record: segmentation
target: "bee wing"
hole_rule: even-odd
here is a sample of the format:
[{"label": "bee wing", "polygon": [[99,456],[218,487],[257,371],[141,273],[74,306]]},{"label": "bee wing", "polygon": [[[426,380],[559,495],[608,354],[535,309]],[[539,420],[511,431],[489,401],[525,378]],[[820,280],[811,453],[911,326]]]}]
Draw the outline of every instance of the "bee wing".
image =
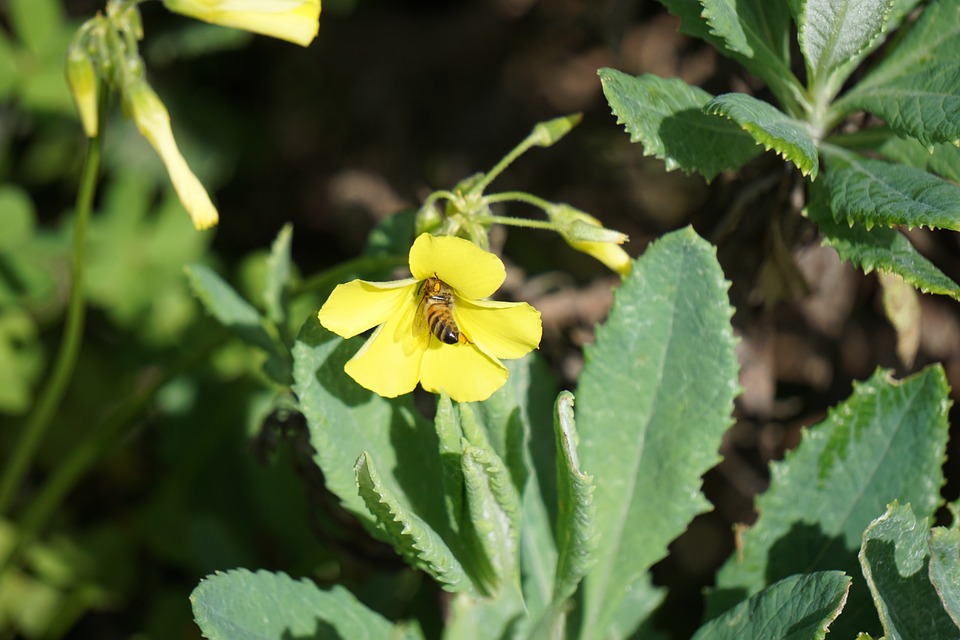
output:
[{"label": "bee wing", "polygon": [[423,343],[425,349],[430,338],[430,331],[428,323],[428,307],[427,296],[421,287],[419,294],[420,298],[414,318],[412,330],[415,336]]}]

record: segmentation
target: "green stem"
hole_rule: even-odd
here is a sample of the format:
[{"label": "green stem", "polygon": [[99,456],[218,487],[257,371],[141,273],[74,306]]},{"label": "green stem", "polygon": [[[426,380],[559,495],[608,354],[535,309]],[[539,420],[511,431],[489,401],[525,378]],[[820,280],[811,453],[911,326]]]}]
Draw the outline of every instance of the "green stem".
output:
[{"label": "green stem", "polygon": [[488,172],[475,184],[470,187],[469,194],[479,194],[501,173],[518,157],[524,153],[536,144],[537,138],[536,132],[533,132],[506,155]]},{"label": "green stem", "polygon": [[513,191],[487,195],[483,197],[483,201],[486,205],[503,202],[521,202],[529,204],[546,212],[555,206],[553,203],[541,198],[525,192]]},{"label": "green stem", "polygon": [[223,332],[204,345],[191,350],[189,355],[177,364],[151,379],[140,393],[129,398],[87,436],[82,441],[56,469],[44,483],[41,489],[23,513],[13,542],[0,557],[0,576],[4,575],[24,547],[32,542],[79,480],[123,434],[123,428],[144,411],[157,392],[173,378],[190,369],[198,363],[206,360],[212,351],[227,341],[230,334]]},{"label": "green stem", "polygon": [[500,224],[518,227],[537,229],[542,229],[554,231],[559,231],[560,227],[555,223],[548,221],[543,221],[520,218],[515,218],[507,216],[476,216],[473,220],[480,224]]},{"label": "green stem", "polygon": [[[102,133],[90,140],[81,177],[77,200],[73,250],[71,291],[61,343],[52,371],[33,411],[18,439],[0,477],[0,516],[8,513],[16,493],[59,406],[75,369],[81,344],[85,317],[83,282],[85,269],[86,241],[87,228],[96,189],[102,149]],[[104,115],[107,109],[107,91],[101,91],[99,110],[100,126],[97,130],[102,132]]]}]

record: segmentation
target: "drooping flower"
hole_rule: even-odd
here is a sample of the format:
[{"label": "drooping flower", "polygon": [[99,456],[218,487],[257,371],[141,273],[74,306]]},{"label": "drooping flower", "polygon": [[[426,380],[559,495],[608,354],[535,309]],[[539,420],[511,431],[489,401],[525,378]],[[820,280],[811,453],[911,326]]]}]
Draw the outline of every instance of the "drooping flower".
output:
[{"label": "drooping flower", "polygon": [[309,45],[318,33],[321,5],[320,0],[164,0],[164,4],[172,11],[211,23],[245,30],[289,41],[304,46]]},{"label": "drooping flower", "polygon": [[505,277],[505,268],[498,257],[461,238],[445,236],[436,237],[425,233],[417,238],[408,254],[411,278],[389,282],[370,282],[358,280],[337,286],[319,312],[318,317],[323,327],[347,339],[376,326],[376,330],[360,350],[344,367],[346,373],[362,386],[385,397],[393,397],[413,391],[418,382],[429,392],[444,392],[457,402],[483,401],[506,382],[509,373],[500,360],[519,358],[539,346],[542,330],[539,312],[528,304],[485,300],[499,288]]},{"label": "drooping flower", "polygon": [[614,271],[624,276],[629,275],[632,268],[632,259],[620,245],[629,239],[624,234],[604,228],[601,222],[594,217],[569,205],[557,204],[546,210],[551,221],[561,225],[560,232],[567,243],[575,249],[592,256]]},{"label": "drooping flower", "polygon": [[91,138],[95,137],[98,133],[98,108],[97,101],[98,81],[93,63],[85,51],[80,46],[72,46],[68,49],[66,61],[66,75],[69,87],[77,109],[86,135]]},{"label": "drooping flower", "polygon": [[171,129],[169,114],[163,103],[146,81],[138,79],[129,84],[125,89],[124,96],[130,108],[138,130],[150,143],[160,156],[165,165],[179,199],[193,221],[196,228],[202,230],[216,225],[218,221],[218,213],[201,183],[190,169],[178,148]]}]

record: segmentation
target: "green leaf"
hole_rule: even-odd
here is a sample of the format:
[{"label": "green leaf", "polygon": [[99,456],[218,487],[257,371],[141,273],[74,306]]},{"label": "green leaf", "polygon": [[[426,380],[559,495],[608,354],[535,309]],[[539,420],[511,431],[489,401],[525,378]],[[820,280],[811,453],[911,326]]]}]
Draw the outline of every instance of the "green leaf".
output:
[{"label": "green leaf", "polygon": [[833,86],[830,96],[834,95],[850,71],[841,71],[839,80],[829,78],[840,68],[851,70],[873,49],[872,45],[879,42],[879,37],[885,27],[892,4],[891,0],[804,0],[798,22],[800,48],[806,61],[809,86],[829,84]]},{"label": "green leaf", "polygon": [[960,636],[960,630],[947,614],[930,580],[928,569],[929,558],[927,517],[916,518],[909,504],[900,505],[895,502],[888,506],[885,514],[871,523],[863,535],[863,543],[859,556],[861,566],[882,623],[885,637],[890,639],[909,638],[955,638]]},{"label": "green leaf", "polygon": [[836,220],[864,224],[868,229],[875,225],[941,228],[960,230],[960,187],[928,173],[909,167],[866,158],[834,147],[823,148],[826,167],[826,186],[829,193],[831,210]]},{"label": "green leaf", "polygon": [[270,254],[267,260],[267,268],[263,293],[264,305],[268,319],[278,326],[282,326],[286,319],[286,313],[284,305],[284,295],[291,276],[291,259],[292,225],[288,222],[281,229],[272,245]]},{"label": "green leaf", "polygon": [[21,308],[14,307],[0,311],[0,413],[18,415],[26,413],[31,406],[33,397],[33,387],[43,370],[43,350],[39,338],[39,331],[33,318]]},{"label": "green leaf", "polygon": [[841,571],[825,571],[787,577],[751,597],[699,629],[692,640],[741,640],[745,638],[755,638],[768,640],[809,638],[819,640],[824,639],[831,624],[843,609],[852,580]]},{"label": "green leaf", "polygon": [[444,498],[444,482],[436,430],[414,408],[411,395],[389,400],[362,388],[343,371],[343,366],[363,345],[363,338],[344,340],[329,332],[311,315],[305,323],[293,347],[293,387],[309,429],[311,444],[316,451],[314,459],[323,472],[327,488],[341,500],[343,506],[373,528],[374,524],[364,502],[357,492],[354,465],[361,453],[367,452],[380,471],[383,486],[401,506],[419,516],[445,540],[450,537]]},{"label": "green leaf", "polygon": [[902,135],[914,137],[927,146],[941,142],[954,142],[960,140],[960,74],[955,73],[960,60],[960,4],[952,0],[938,0],[929,5],[915,24],[885,60],[833,106],[833,110],[843,113],[856,109],[863,109],[885,120],[890,127]]},{"label": "green leaf", "polygon": [[64,24],[64,20],[61,3],[56,0],[10,0],[9,5],[11,22],[17,35],[33,54],[38,55],[46,52],[50,45],[57,40]]},{"label": "green leaf", "polygon": [[574,419],[574,395],[565,391],[558,396],[555,407],[555,426],[558,455],[557,460],[558,500],[557,544],[558,558],[553,600],[558,604],[572,596],[591,563],[596,544],[595,533],[593,528],[594,514],[592,499],[594,491],[593,478],[580,469],[577,448],[579,440]]},{"label": "green leaf", "polygon": [[652,155],[664,161],[667,171],[679,168],[688,173],[698,172],[709,182],[722,171],[737,169],[760,152],[753,139],[733,123],[702,113],[702,107],[713,98],[710,94],[677,78],[664,79],[650,74],[635,77],[605,67],[599,73],[605,96],[620,124],[624,125],[633,142],[641,142],[645,155]]},{"label": "green leaf", "polygon": [[240,296],[227,282],[206,265],[194,264],[185,268],[191,288],[207,312],[221,324],[247,343],[259,347],[269,354],[279,356],[281,353],[274,326],[268,333],[268,325],[257,309]]},{"label": "green leaf", "polygon": [[703,7],[702,15],[709,25],[711,33],[723,39],[729,50],[739,53],[758,64],[763,63],[770,64],[774,58],[781,68],[787,66],[789,51],[790,16],[786,3],[763,0],[700,0]]},{"label": "green leaf", "polygon": [[[514,584],[519,587],[518,541],[520,510],[519,497],[501,460],[491,449],[471,445],[464,448],[461,461],[464,479],[465,499],[470,526],[468,530],[476,544],[475,549],[482,552],[487,569],[478,577],[486,593],[494,593],[506,585],[508,589]],[[462,412],[467,405],[461,405]]]},{"label": "green leaf", "polygon": [[11,250],[28,242],[33,235],[36,224],[36,211],[32,200],[26,191],[15,185],[0,185],[0,228],[3,232],[0,236],[0,253]]},{"label": "green leaf", "polygon": [[419,517],[404,507],[385,487],[368,453],[364,452],[357,461],[355,471],[360,495],[369,510],[387,533],[396,550],[413,566],[424,570],[436,579],[444,589],[455,592],[471,589],[470,581],[460,563],[437,533]]},{"label": "green leaf", "polygon": [[[863,530],[889,501],[897,499],[914,504],[922,517],[931,517],[940,500],[939,491],[943,481],[941,467],[947,432],[948,390],[943,370],[935,365],[902,381],[893,380],[889,372],[879,370],[868,381],[855,385],[852,396],[830,411],[824,422],[804,430],[800,445],[781,462],[772,464],[770,488],[756,500],[760,516],[756,523],[741,535],[737,555],[730,558],[717,574],[716,589],[707,599],[707,618],[714,617],[748,596],[785,577],[819,570],[839,570],[858,576],[856,555]],[[852,589],[846,609],[832,631],[839,637],[852,637],[858,629],[872,631],[878,624],[861,583]]]},{"label": "green leaf", "polygon": [[906,281],[923,292],[945,295],[960,299],[960,287],[920,253],[899,230],[882,227],[875,227],[869,231],[860,224],[849,226],[835,221],[827,205],[822,182],[810,186],[810,199],[806,208],[806,215],[815,222],[824,236],[823,243],[834,248],[842,259],[852,263],[868,273],[876,269],[898,274]]},{"label": "green leaf", "polygon": [[885,126],[862,131],[852,134],[831,137],[830,142],[847,148],[877,153],[890,160],[938,175],[954,182],[960,182],[960,149],[950,143],[938,143],[929,148],[913,138],[901,138]]},{"label": "green leaf", "polygon": [[956,625],[960,628],[960,530],[954,509],[954,520],[952,528],[937,527],[933,529],[930,541],[930,580],[937,592],[945,610]]},{"label": "green leaf", "polygon": [[735,122],[767,150],[773,149],[780,156],[797,166],[803,175],[815,180],[818,172],[817,146],[805,123],[790,117],[768,103],[741,93],[730,93],[715,97],[703,107],[703,111],[708,114],[723,116]]},{"label": "green leaf", "polygon": [[390,622],[361,603],[345,588],[337,586],[325,592],[307,579],[295,580],[283,573],[256,572],[240,569],[208,575],[194,590],[190,597],[194,617],[204,636],[212,640],[256,640],[300,638],[341,638],[379,640],[391,637],[394,629]]},{"label": "green leaf", "polygon": [[0,31],[0,99],[4,100],[8,100],[19,82],[18,73],[17,55],[13,45],[7,35],[5,31]]},{"label": "green leaf", "polygon": [[594,528],[604,536],[596,554],[597,562],[585,577],[583,630],[606,629],[620,608],[622,599],[656,561],[666,554],[667,546],[697,514],[709,510],[709,504],[699,491],[702,474],[717,462],[721,435],[730,423],[733,399],[739,388],[727,288],[713,248],[688,228],[667,235],[649,246],[619,290],[607,322],[598,329],[595,344],[588,348],[577,394],[581,465],[594,475]]},{"label": "green leaf", "polygon": [[512,589],[504,589],[493,597],[480,597],[464,593],[458,594],[451,603],[443,634],[444,640],[506,640],[515,637],[512,632],[520,622],[524,613],[523,603],[516,591]]}]

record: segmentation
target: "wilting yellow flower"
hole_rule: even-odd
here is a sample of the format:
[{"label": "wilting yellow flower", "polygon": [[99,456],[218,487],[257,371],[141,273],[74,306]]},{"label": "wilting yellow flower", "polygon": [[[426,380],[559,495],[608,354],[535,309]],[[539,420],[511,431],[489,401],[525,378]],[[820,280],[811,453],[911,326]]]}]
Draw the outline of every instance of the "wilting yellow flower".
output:
[{"label": "wilting yellow flower", "polygon": [[325,328],[347,339],[374,327],[379,327],[343,369],[362,386],[387,398],[411,392],[419,382],[427,391],[447,393],[453,400],[464,402],[484,400],[505,383],[509,373],[499,360],[519,358],[539,346],[542,330],[539,312],[528,304],[484,300],[499,288],[505,277],[505,268],[498,257],[463,239],[446,236],[437,237],[424,233],[417,238],[409,252],[410,279],[380,283],[357,280],[337,286],[319,312],[318,317]]},{"label": "wilting yellow flower", "polygon": [[68,49],[66,61],[66,77],[86,135],[91,138],[95,137],[98,132],[98,114],[97,95],[98,81],[93,64],[86,52],[78,46],[72,46]]},{"label": "wilting yellow flower", "polygon": [[285,40],[304,46],[309,45],[318,33],[318,23],[321,7],[320,0],[164,0],[164,4],[172,11],[211,23],[242,29]]},{"label": "wilting yellow flower", "polygon": [[151,144],[163,160],[180,201],[192,219],[196,229],[206,229],[218,224],[218,214],[205,189],[190,169],[177,146],[171,129],[168,111],[154,91],[145,81],[138,80],[125,87],[125,97],[139,131]]},{"label": "wilting yellow flower", "polygon": [[604,228],[599,220],[584,212],[565,204],[556,204],[546,212],[552,221],[561,225],[560,233],[570,246],[597,259],[612,270],[624,276],[629,275],[632,268],[632,258],[619,246],[629,239],[625,234]]}]

